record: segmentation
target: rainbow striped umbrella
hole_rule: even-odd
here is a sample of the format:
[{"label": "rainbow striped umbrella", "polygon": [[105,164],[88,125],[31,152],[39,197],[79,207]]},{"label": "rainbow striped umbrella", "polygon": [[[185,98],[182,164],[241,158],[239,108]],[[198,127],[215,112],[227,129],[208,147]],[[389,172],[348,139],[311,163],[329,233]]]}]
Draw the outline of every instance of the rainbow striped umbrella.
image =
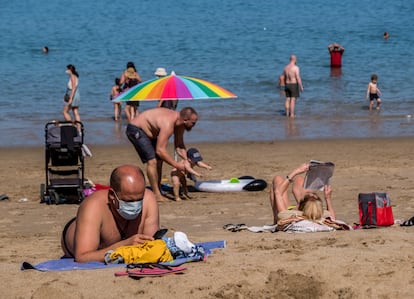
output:
[{"label": "rainbow striped umbrella", "polygon": [[237,98],[237,96],[229,91],[217,85],[207,81],[191,77],[178,76],[173,71],[171,75],[146,81],[131,88],[126,91],[113,100],[114,102],[119,101],[142,101],[165,100],[182,100],[205,99]]}]

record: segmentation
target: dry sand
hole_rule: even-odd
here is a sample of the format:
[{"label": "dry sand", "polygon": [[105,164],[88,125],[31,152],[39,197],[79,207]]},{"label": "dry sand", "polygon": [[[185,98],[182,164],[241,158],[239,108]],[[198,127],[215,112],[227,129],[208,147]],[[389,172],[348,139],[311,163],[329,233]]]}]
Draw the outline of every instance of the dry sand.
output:
[{"label": "dry sand", "polygon": [[[204,262],[186,264],[188,270],[187,274],[137,280],[126,277],[114,277],[115,269],[58,272],[20,271],[22,261],[37,263],[61,257],[60,235],[64,225],[76,212],[77,205],[47,205],[39,203],[39,185],[45,181],[44,148],[26,148],[1,149],[0,193],[6,193],[11,199],[1,202],[0,223],[0,257],[1,276],[0,293],[2,298],[129,298],[133,297],[158,298],[412,298],[414,293],[414,227],[395,226],[379,229],[298,234],[278,232],[274,233],[229,232],[221,228],[226,223],[241,223],[256,226],[272,223],[272,216],[268,199],[268,189],[258,192],[216,193],[194,192],[190,201],[160,203],[161,226],[169,229],[169,237],[173,231],[184,231],[192,242],[227,240],[226,249],[218,249]],[[332,183],[334,188],[334,205],[338,218],[352,224],[358,221],[357,196],[359,192],[384,191],[390,193],[395,219],[406,219],[414,216],[414,184],[413,157],[414,139],[410,138],[386,139],[318,140],[253,143],[188,144],[200,148],[203,158],[215,168],[205,174],[205,179],[223,179],[245,175],[250,175],[270,182],[275,174],[286,174],[300,163],[313,159],[335,162],[336,167]],[[140,163],[132,146],[89,146],[95,156],[86,160],[86,177],[97,183],[107,184],[110,171],[116,166],[126,163]],[[170,168],[166,166],[164,172],[166,178]]]}]

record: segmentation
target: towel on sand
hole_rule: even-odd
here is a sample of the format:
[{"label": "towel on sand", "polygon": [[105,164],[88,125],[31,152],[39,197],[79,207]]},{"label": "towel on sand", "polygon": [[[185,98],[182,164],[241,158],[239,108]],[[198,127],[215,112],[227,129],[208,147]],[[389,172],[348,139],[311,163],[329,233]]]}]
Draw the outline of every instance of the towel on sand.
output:
[{"label": "towel on sand", "polygon": [[[56,271],[79,270],[104,269],[105,268],[125,267],[125,264],[106,264],[102,262],[95,262],[81,263],[75,262],[73,258],[63,258],[59,259],[51,260],[36,264],[32,264],[28,262],[23,262],[21,266],[21,270],[27,270],[32,269],[45,272],[48,271]],[[196,245],[201,246],[205,249],[206,255],[210,255],[212,253],[212,249],[225,248],[226,243],[223,239],[219,241],[205,242],[200,243],[196,243]],[[192,258],[181,258],[173,260],[169,262],[161,263],[160,264],[171,266],[178,266],[185,263],[190,262],[200,261],[200,257],[196,257]]]}]

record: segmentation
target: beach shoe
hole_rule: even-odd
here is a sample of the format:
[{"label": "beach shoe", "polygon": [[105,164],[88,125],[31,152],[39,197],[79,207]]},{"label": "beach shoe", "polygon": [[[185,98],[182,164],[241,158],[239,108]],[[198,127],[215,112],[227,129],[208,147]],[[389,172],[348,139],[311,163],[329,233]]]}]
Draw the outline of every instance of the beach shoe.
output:
[{"label": "beach shoe", "polygon": [[248,227],[244,224],[227,224],[223,226],[223,230],[224,229],[228,230],[232,232],[237,232],[242,230],[246,230]]},{"label": "beach shoe", "polygon": [[5,194],[1,194],[0,197],[0,201],[7,200],[10,198]]},{"label": "beach shoe", "polygon": [[414,217],[410,218],[410,219],[405,221],[400,224],[400,226],[413,226],[414,224]]},{"label": "beach shoe", "polygon": [[230,231],[237,225],[233,224],[227,224],[223,226],[223,229],[225,229]]}]

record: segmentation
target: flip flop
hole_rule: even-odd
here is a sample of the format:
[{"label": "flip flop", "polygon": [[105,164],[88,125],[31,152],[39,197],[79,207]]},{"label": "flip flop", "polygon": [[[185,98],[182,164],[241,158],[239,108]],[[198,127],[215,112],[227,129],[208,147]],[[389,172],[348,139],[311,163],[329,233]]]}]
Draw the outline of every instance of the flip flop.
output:
[{"label": "flip flop", "polygon": [[0,197],[0,201],[4,200],[8,200],[10,198],[5,194],[1,194]]},{"label": "flip flop", "polygon": [[234,224],[227,224],[223,226],[223,229],[230,230],[234,229],[236,225]]},{"label": "flip flop", "polygon": [[227,224],[223,226],[223,230],[224,229],[228,230],[232,232],[236,232],[247,229],[248,227],[244,224]]},{"label": "flip flop", "polygon": [[184,273],[187,269],[179,266],[175,267],[158,264],[128,264],[126,271],[115,272],[115,276],[126,276],[138,278],[146,277],[150,276],[155,277],[163,276],[169,274],[180,274]]},{"label": "flip flop", "polygon": [[410,219],[405,221],[400,224],[400,226],[413,226],[414,224],[414,217],[410,218]]}]

